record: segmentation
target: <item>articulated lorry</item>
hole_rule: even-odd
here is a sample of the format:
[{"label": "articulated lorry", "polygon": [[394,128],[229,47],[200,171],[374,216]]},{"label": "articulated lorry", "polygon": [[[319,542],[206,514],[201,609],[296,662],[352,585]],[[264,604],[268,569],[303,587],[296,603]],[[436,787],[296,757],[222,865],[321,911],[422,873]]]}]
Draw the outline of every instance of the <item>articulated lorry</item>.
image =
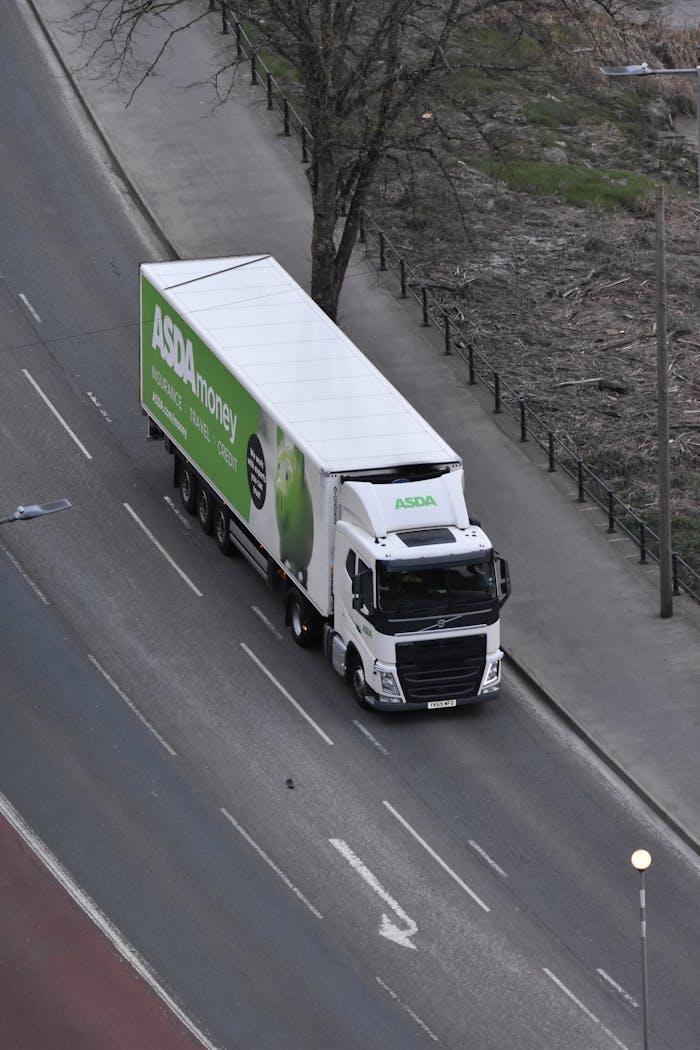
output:
[{"label": "articulated lorry", "polygon": [[361,706],[399,711],[453,707],[498,696],[500,685],[499,613],[509,591],[508,567],[466,508],[461,459],[272,257],[258,256],[154,263],[141,265],[141,400],[151,439],[162,439],[174,462],[173,479],[185,507],[215,539],[223,554],[240,552],[268,582],[281,588],[286,605],[286,622],[299,646],[320,640],[336,671],[346,678]]}]

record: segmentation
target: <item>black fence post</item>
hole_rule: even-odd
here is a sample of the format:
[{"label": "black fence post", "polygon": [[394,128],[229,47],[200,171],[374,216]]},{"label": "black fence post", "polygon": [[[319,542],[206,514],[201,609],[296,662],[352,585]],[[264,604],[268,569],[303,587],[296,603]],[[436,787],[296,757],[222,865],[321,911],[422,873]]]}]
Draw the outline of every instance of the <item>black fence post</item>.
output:
[{"label": "black fence post", "polygon": [[647,565],[646,527],[644,521],[639,521],[639,534],[640,556],[640,564]]},{"label": "black fence post", "polygon": [[286,97],[283,100],[283,113],[284,135],[287,137],[289,137],[291,133],[290,129],[289,110],[289,103]]},{"label": "black fence post", "polygon": [[526,417],[526,404],[524,398],[520,397],[519,400],[520,424],[520,442],[524,443],[528,441]]},{"label": "black fence post", "polygon": [[556,468],[555,462],[554,445],[554,435],[550,430],[548,433],[548,472],[555,472]]},{"label": "black fence post", "polygon": [[581,459],[577,459],[578,498],[578,502],[585,502],[585,495],[583,475],[583,463]]},{"label": "black fence post", "polygon": [[301,124],[301,129],[302,157],[302,163],[308,163],[308,151],[307,147],[308,143],[308,133],[305,125]]},{"label": "black fence post", "polygon": [[680,590],[678,574],[678,556],[674,553],[672,553],[672,577],[673,593],[676,597],[680,594]]},{"label": "black fence post", "polygon": [[380,231],[379,236],[379,271],[386,271],[385,246],[385,238],[384,233]]},{"label": "black fence post", "polygon": [[608,524],[607,533],[614,533],[616,530],[615,526],[614,505],[614,494],[610,489],[606,488],[608,503]]},{"label": "black fence post", "polygon": [[422,308],[423,317],[422,324],[425,328],[430,325],[429,313],[428,312],[427,289],[424,287],[421,288]]},{"label": "black fence post", "polygon": [[366,239],[365,218],[364,209],[360,209],[359,234],[359,240],[361,244],[366,244]]},{"label": "black fence post", "polygon": [[273,109],[273,96],[272,75],[268,70],[266,73],[267,105],[267,110],[270,111]]},{"label": "black fence post", "polygon": [[406,300],[407,296],[406,265],[404,260],[400,259],[399,263],[400,267],[400,277],[401,287],[400,298]]},{"label": "black fence post", "polygon": [[468,345],[468,362],[469,374],[468,385],[476,385],[476,379],[474,361],[474,350],[472,345]]},{"label": "black fence post", "polygon": [[221,6],[222,24],[222,35],[229,35],[228,22],[228,9],[227,0],[222,0]]},{"label": "black fence post", "polygon": [[251,81],[252,86],[258,84],[256,62],[257,57],[255,47],[251,51],[250,59]]},{"label": "black fence post", "polygon": [[451,341],[450,320],[449,315],[445,314],[443,315],[445,328],[444,327],[445,347],[444,352],[446,356],[452,354]]},{"label": "black fence post", "polygon": [[495,400],[493,412],[495,414],[500,414],[501,410],[500,376],[498,372],[494,372],[494,398]]},{"label": "black fence post", "polygon": [[216,2],[216,0],[209,0],[209,11],[212,12],[215,10]]},{"label": "black fence post", "polygon": [[236,48],[236,55],[237,59],[243,58],[242,35],[242,28],[240,22],[236,21],[235,26]]}]

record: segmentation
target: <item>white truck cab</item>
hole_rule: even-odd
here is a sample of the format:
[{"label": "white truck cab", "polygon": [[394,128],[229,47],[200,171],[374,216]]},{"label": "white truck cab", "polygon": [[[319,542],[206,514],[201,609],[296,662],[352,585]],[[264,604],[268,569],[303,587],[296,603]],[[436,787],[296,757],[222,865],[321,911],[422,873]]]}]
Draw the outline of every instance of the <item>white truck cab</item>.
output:
[{"label": "white truck cab", "polygon": [[350,679],[358,702],[368,707],[413,710],[457,706],[497,697],[500,687],[499,609],[508,596],[508,565],[495,553],[481,526],[470,522],[462,488],[463,472],[459,467],[421,481],[345,481],[340,486],[334,557],[334,608],[331,644],[334,668]]}]

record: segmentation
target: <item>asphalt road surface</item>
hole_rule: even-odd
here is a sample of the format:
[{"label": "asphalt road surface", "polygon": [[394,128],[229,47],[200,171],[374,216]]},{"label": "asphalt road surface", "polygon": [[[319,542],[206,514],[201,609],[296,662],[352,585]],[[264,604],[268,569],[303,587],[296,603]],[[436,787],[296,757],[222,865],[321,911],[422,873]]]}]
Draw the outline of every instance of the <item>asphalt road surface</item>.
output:
[{"label": "asphalt road surface", "polygon": [[73,511],[3,529],[0,687],[3,697],[1,791],[211,1040],[222,1047],[295,1048],[451,1047],[592,1050],[640,1045],[638,885],[628,857],[641,844],[655,856],[648,880],[650,1000],[654,1045],[694,1050],[700,1030],[698,872],[669,838],[509,681],[499,704],[432,717],[380,717],[361,712],[319,652],[298,651],[284,633],[280,604],[241,560],[223,558],[178,506],[163,446],[147,444],[138,402],[137,263],[165,255],[66,100],[61,79],[12,7],[3,19],[0,139],[4,155],[0,257],[0,490],[9,506],[67,496]]}]

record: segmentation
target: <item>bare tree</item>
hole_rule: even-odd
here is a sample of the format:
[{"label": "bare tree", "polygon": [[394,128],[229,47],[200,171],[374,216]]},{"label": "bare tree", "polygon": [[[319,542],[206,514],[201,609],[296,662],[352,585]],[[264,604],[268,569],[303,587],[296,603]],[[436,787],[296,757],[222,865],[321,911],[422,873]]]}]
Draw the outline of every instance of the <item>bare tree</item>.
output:
[{"label": "bare tree", "polygon": [[[299,94],[300,104],[311,138],[308,174],[313,206],[312,259],[312,296],[332,319],[336,317],[340,292],[372,183],[384,158],[419,149],[431,152],[430,134],[421,122],[422,100],[446,98],[445,87],[468,52],[473,63],[474,41],[479,45],[484,24],[538,24],[543,39],[550,34],[553,14],[585,21],[592,6],[583,0],[256,0],[239,0],[235,15],[260,43],[285,61]],[[96,40],[91,57],[105,61],[113,76],[134,72],[138,31],[144,22],[162,26],[162,40],[153,57],[138,69],[135,91],[153,71],[175,35],[190,31],[211,12],[207,0],[86,0],[71,22]],[[449,101],[461,108],[469,103],[452,97]],[[435,120],[429,129],[433,136],[440,123]],[[599,4],[608,10],[607,0],[593,0]],[[233,54],[228,72],[237,63]]]},{"label": "bare tree", "polygon": [[[402,114],[415,104],[420,89],[446,71],[450,45],[476,9],[474,0],[241,0],[235,16],[287,63],[300,91],[300,103],[311,138],[308,175],[313,205],[312,262],[312,297],[335,319],[342,284],[360,226],[361,213],[378,166]],[[198,21],[210,13],[205,0],[201,0],[201,10],[190,0],[85,0],[71,24],[93,40],[92,59],[106,61],[112,76],[134,71],[138,28],[146,22],[163,25],[163,39],[155,55],[139,70],[136,89],[156,67],[174,34],[192,31]]]}]

